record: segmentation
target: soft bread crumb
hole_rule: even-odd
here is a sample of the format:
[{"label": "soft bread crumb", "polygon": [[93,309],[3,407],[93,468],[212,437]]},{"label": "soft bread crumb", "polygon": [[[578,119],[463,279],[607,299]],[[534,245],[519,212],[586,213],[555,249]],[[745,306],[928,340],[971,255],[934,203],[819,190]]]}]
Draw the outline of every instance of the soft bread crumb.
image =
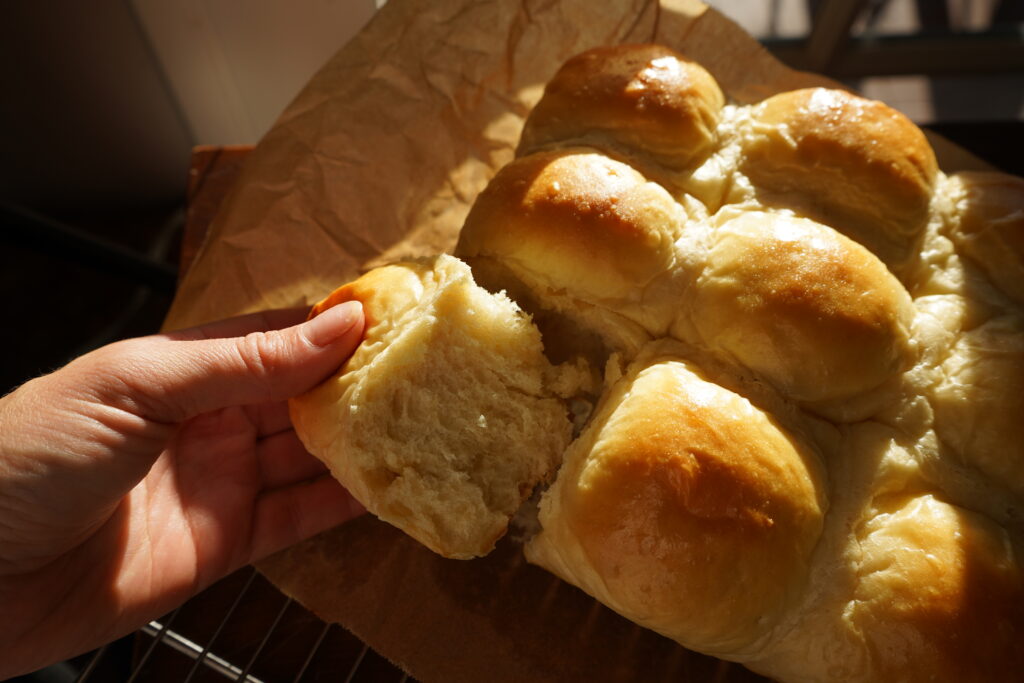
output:
[{"label": "soft bread crumb", "polygon": [[[572,394],[592,379],[584,364],[554,367],[544,358],[540,335],[526,314],[503,294],[491,294],[475,284],[465,263],[444,255],[431,262],[404,264],[377,269],[334,296],[336,304],[347,297],[362,300],[369,322],[363,345],[337,376],[292,403],[293,422],[304,443],[369,510],[447,557],[467,558],[486,554],[505,532],[509,519],[537,484],[551,475],[571,437],[572,424],[568,409],[559,396]],[[396,286],[412,293],[411,298],[395,291]],[[394,300],[402,305],[388,310]]]}]

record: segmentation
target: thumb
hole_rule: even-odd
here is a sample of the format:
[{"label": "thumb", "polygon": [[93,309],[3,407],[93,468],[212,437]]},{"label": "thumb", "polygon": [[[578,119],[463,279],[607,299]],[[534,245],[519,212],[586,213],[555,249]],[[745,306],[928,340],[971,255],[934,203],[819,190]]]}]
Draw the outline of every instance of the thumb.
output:
[{"label": "thumb", "polygon": [[353,301],[333,307],[304,323],[280,330],[257,331],[238,337],[181,341],[159,337],[132,340],[121,358],[111,357],[114,386],[120,388],[134,412],[149,420],[171,423],[224,407],[284,400],[309,390],[325,379],[350,356],[361,341],[364,322],[361,303]]}]

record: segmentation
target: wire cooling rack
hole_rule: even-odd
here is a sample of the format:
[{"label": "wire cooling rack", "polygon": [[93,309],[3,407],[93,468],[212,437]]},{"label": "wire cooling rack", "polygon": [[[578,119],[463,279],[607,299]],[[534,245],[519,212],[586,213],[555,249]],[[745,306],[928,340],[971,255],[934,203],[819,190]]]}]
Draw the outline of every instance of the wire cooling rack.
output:
[{"label": "wire cooling rack", "polygon": [[149,623],[127,640],[108,645],[85,659],[78,683],[138,682],[217,683],[226,680],[259,683],[332,681],[342,683],[374,682],[403,683],[414,680],[338,625],[328,624],[282,594],[251,566],[229,576],[162,618]]}]

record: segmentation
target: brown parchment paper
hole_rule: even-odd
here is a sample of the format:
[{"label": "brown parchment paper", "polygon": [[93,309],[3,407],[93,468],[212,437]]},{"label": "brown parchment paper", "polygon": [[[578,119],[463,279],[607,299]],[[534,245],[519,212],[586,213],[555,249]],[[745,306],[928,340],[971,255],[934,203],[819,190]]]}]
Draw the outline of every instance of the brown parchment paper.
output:
[{"label": "brown parchment paper", "polygon": [[[785,90],[836,83],[781,66],[736,24],[694,0],[537,1],[483,0],[390,0],[368,26],[317,73],[251,154],[233,192],[226,199],[172,307],[165,327],[178,328],[253,310],[310,303],[367,268],[397,258],[450,250],[473,199],[497,170],[511,159],[525,115],[540,96],[544,84],[566,58],[593,46],[626,42],[662,42],[705,65],[733,100],[747,104]],[[441,559],[391,527],[366,516],[265,560],[259,568],[282,590],[327,620],[338,622],[418,678],[427,681],[513,681],[756,680],[746,669],[691,653],[618,617],[579,591],[524,562],[516,542],[504,539],[490,557],[467,562]],[[985,167],[983,163],[941,139],[932,139],[944,170]]]}]

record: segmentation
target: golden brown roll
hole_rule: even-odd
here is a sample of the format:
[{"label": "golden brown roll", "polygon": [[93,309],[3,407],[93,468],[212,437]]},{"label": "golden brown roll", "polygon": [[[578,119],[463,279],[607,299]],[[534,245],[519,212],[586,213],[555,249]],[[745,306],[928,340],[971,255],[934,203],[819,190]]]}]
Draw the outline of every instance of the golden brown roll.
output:
[{"label": "golden brown roll", "polygon": [[654,163],[676,171],[690,167],[710,152],[724,99],[717,82],[704,68],[670,49],[656,45],[622,45],[592,49],[567,61],[547,85],[544,95],[527,119],[518,150],[520,157],[550,146],[590,146],[634,157],[640,165]]},{"label": "golden brown roll", "polygon": [[549,385],[573,386],[572,368],[554,369],[542,355],[540,335],[526,316],[505,296],[491,295],[475,284],[467,265],[445,255],[432,262],[408,263],[379,268],[341,288],[314,308],[313,314],[347,300],[362,301],[366,318],[365,339],[335,377],[290,402],[292,422],[308,450],[327,464],[333,474],[371,513],[399,527],[444,557],[465,558],[486,554],[505,532],[509,519],[536,485],[551,474],[572,434],[568,411]]},{"label": "golden brown roll", "polygon": [[693,363],[663,355],[664,347],[647,351],[606,394],[584,434],[569,448],[555,484],[545,493],[540,510],[541,532],[526,547],[527,558],[578,586],[628,618],[704,652],[738,655],[768,635],[808,576],[810,553],[818,539],[826,506],[818,457],[809,447],[748,400],[705,379]]},{"label": "golden brown roll", "polygon": [[461,233],[455,253],[478,267],[481,261],[496,262],[534,294],[541,304],[586,323],[604,337],[612,348],[635,348],[652,334],[664,334],[675,314],[678,296],[673,296],[673,269],[676,264],[675,241],[683,230],[686,214],[661,186],[650,182],[631,167],[587,149],[573,148],[528,155],[504,167],[475,202]]},{"label": "golden brown roll", "polygon": [[782,93],[766,100],[750,112],[750,125],[743,138],[740,170],[751,180],[761,204],[789,208],[832,227],[860,242],[890,266],[899,266],[913,257],[929,217],[930,202],[938,168],[935,156],[923,133],[900,113],[879,102],[861,98],[844,91],[818,88]]},{"label": "golden brown roll", "polygon": [[728,354],[772,383],[786,396],[805,404],[847,398],[877,387],[911,365],[915,354],[909,333],[914,313],[908,293],[879,260],[864,248],[833,230],[806,219],[759,212],[745,212],[727,220],[714,231],[706,266],[695,285],[693,305],[681,313],[692,322],[706,347]]},{"label": "golden brown roll", "polygon": [[1020,563],[1021,548],[1006,531],[984,516],[947,503],[930,494],[890,496],[880,500],[872,516],[858,531],[859,561],[856,565],[857,585],[844,616],[854,637],[862,639],[871,664],[863,680],[1013,681],[1024,668],[1024,642],[1019,631],[1024,623],[1024,575]]}]

